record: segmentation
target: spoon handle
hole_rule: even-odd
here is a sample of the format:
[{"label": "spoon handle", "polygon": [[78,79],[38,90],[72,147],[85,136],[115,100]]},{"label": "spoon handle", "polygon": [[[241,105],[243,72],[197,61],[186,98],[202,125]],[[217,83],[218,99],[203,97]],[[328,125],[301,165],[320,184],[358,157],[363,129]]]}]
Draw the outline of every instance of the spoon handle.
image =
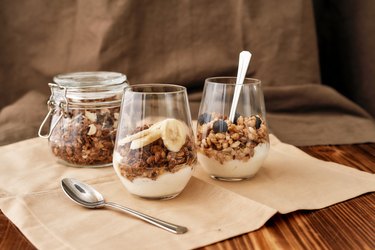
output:
[{"label": "spoon handle", "polygon": [[182,234],[187,232],[188,230],[186,227],[177,225],[158,219],[126,207],[123,206],[116,203],[111,202],[107,202],[103,205],[120,210],[128,214],[132,215],[149,223],[166,230],[173,233],[178,234]]},{"label": "spoon handle", "polygon": [[240,54],[239,58],[239,62],[238,69],[234,94],[230,111],[229,119],[234,123],[234,119],[237,106],[242,87],[250,61],[252,54],[248,51],[242,51]]}]

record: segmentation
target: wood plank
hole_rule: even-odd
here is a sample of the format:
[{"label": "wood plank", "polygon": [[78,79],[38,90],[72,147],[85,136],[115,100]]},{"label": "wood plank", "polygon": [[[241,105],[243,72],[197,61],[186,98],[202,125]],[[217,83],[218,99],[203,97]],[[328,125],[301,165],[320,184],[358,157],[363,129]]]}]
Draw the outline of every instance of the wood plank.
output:
[{"label": "wood plank", "polygon": [[20,249],[25,250],[32,250],[36,249],[26,238],[12,222],[0,211],[0,249],[8,250],[9,249],[16,250]]}]

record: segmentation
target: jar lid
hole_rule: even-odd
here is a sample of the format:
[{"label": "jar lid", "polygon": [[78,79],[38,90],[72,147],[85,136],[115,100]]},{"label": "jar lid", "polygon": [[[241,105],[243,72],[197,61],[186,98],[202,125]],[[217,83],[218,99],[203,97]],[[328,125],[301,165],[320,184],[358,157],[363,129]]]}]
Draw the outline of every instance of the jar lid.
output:
[{"label": "jar lid", "polygon": [[115,86],[124,83],[127,79],[126,75],[119,73],[115,72],[97,71],[92,72],[79,72],[60,74],[53,78],[54,82],[61,86],[61,87],[65,87],[69,89],[73,89],[77,88],[81,89],[92,88],[99,88]]},{"label": "jar lid", "polygon": [[63,95],[67,98],[72,98],[71,103],[75,100],[92,99],[100,99],[110,97],[117,94],[122,93],[123,89],[128,85],[126,81],[127,77],[123,73],[100,71],[95,71],[91,72],[75,72],[56,75],[53,79],[56,86],[51,85],[51,90],[58,95]]}]

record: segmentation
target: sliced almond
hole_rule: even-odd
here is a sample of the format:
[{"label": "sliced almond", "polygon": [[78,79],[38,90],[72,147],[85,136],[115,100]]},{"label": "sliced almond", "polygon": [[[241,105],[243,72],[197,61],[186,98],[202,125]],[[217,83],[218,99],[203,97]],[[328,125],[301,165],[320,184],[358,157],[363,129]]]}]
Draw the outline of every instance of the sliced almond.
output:
[{"label": "sliced almond", "polygon": [[90,111],[85,111],[85,115],[90,121],[95,122],[97,121],[97,117],[96,113],[88,112]]},{"label": "sliced almond", "polygon": [[88,135],[92,135],[96,134],[97,130],[95,125],[94,124],[90,124],[89,126],[89,130],[87,134]]}]

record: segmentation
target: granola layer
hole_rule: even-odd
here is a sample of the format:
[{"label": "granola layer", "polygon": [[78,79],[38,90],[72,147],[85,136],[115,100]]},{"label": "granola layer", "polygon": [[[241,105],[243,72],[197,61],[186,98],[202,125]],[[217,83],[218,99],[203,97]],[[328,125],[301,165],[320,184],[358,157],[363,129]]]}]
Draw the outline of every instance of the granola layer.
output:
[{"label": "granola layer", "polygon": [[[117,151],[121,157],[120,162],[117,162],[121,175],[131,181],[138,177],[143,177],[155,180],[165,172],[174,173],[186,166],[190,166],[191,168],[196,164],[197,160],[194,142],[190,136],[186,136],[185,143],[178,152],[172,152],[165,146],[162,139],[160,138],[153,142],[143,147],[135,149],[131,149],[131,142],[121,145],[119,145]],[[149,128],[153,124],[149,124],[142,127],[138,127],[132,134],[134,134],[138,132]]]},{"label": "granola layer", "polygon": [[69,114],[60,121],[54,129],[49,141],[52,151],[55,156],[69,164],[77,166],[90,166],[110,164],[112,161],[112,154],[114,147],[120,107],[111,107],[113,108],[89,109],[70,109]]},{"label": "granola layer", "polygon": [[222,164],[227,161],[236,160],[247,162],[254,154],[254,148],[259,144],[264,143],[268,143],[268,136],[267,127],[264,120],[259,116],[248,116],[236,115],[234,122],[230,121],[227,116],[216,113],[209,114],[205,113],[199,117],[198,121],[196,143],[198,152],[216,160]]}]

